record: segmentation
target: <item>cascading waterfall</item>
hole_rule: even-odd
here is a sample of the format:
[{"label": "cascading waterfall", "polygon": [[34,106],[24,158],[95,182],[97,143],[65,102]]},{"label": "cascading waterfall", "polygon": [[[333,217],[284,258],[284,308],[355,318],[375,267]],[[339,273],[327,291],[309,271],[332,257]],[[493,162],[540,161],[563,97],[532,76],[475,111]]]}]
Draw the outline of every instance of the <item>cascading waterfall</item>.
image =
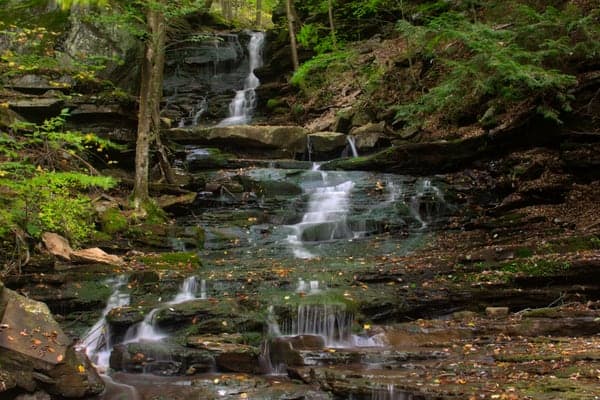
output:
[{"label": "cascading waterfall", "polygon": [[229,106],[229,117],[220,122],[218,126],[239,125],[249,123],[256,105],[256,94],[255,89],[260,85],[260,81],[254,73],[254,70],[262,66],[262,52],[265,36],[264,32],[253,32],[248,46],[249,60],[249,73],[245,80],[243,89],[237,91],[235,96]]},{"label": "cascading waterfall", "polygon": [[[124,344],[141,342],[142,341],[160,341],[168,336],[159,330],[156,323],[156,315],[160,310],[160,308],[156,308],[146,315],[143,321],[129,327],[127,331],[123,342]],[[196,293],[197,291],[197,279],[195,276],[191,276],[184,279],[179,291],[174,298],[174,299],[167,303],[171,305],[178,304],[187,301],[197,299]],[[206,284],[204,280],[201,281],[201,286],[204,286],[204,297],[206,297]],[[202,288],[201,290],[201,298],[202,296]]]},{"label": "cascading waterfall", "polygon": [[112,309],[129,305],[130,299],[129,295],[121,291],[122,287],[126,284],[126,278],[122,276],[117,279],[109,281],[113,287],[113,292],[109,298],[100,318],[88,331],[84,336],[78,348],[85,351],[90,360],[96,365],[99,371],[107,371],[109,364],[109,359],[113,346],[111,338],[110,328],[105,318]]},{"label": "cascading waterfall", "polygon": [[354,235],[347,223],[346,218],[350,208],[350,194],[355,184],[350,180],[337,184],[328,184],[328,174],[322,171],[321,175],[323,186],[306,190],[309,195],[308,209],[304,214],[301,222],[290,226],[292,232],[287,238],[295,257],[307,259],[315,256],[304,247],[303,242],[317,242],[352,238]]},{"label": "cascading waterfall", "polygon": [[299,335],[303,335],[307,334],[314,335],[318,335],[323,337],[327,346],[335,347],[344,344],[349,343],[354,315],[346,310],[344,306],[333,304],[307,304],[298,306],[297,315],[296,319],[291,321],[291,326],[288,327],[288,334]]}]

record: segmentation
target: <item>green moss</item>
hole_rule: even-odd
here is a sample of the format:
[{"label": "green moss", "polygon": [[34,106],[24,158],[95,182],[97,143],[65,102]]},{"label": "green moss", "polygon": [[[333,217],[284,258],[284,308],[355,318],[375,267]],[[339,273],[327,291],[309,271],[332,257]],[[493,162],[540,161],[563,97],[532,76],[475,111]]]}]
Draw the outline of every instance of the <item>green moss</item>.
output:
[{"label": "green moss", "polygon": [[273,110],[282,106],[283,104],[282,100],[274,98],[272,98],[267,101],[267,108],[271,110]]},{"label": "green moss", "polygon": [[67,297],[73,296],[78,298],[81,302],[104,302],[112,294],[112,288],[99,281],[91,280],[89,281],[84,281],[68,285],[64,292],[64,296]]},{"label": "green moss", "polygon": [[197,253],[191,252],[168,252],[164,253],[161,253],[141,256],[138,260],[149,266],[160,269],[170,269],[175,267],[188,266],[195,268],[201,267],[201,262]]},{"label": "green moss", "polygon": [[499,270],[506,272],[521,274],[534,277],[545,277],[561,275],[567,272],[571,267],[569,263],[564,261],[539,259],[540,260],[515,261],[501,265]]},{"label": "green moss", "polygon": [[102,232],[112,235],[113,234],[123,232],[127,230],[128,226],[128,222],[127,218],[123,215],[119,209],[115,208],[110,208],[100,215],[100,220],[102,228]]}]

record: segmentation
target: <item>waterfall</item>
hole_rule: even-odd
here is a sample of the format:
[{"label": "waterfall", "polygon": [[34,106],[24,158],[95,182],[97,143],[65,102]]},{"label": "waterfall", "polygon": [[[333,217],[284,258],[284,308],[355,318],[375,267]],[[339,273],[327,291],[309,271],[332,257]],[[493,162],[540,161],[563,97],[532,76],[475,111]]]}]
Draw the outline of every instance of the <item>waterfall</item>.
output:
[{"label": "waterfall", "polygon": [[410,200],[410,211],[412,215],[421,225],[420,229],[425,229],[429,225],[429,221],[439,213],[439,208],[445,204],[445,200],[443,194],[440,189],[433,185],[429,179],[423,179],[415,185],[415,193]]},{"label": "waterfall", "polygon": [[126,279],[123,275],[116,280],[111,280],[108,282],[113,284],[113,292],[109,298],[100,318],[88,331],[84,336],[80,344],[77,346],[79,350],[85,350],[86,354],[93,363],[97,366],[100,371],[104,371],[108,368],[110,355],[113,345],[111,338],[110,328],[105,318],[112,309],[125,306],[129,304],[130,298],[128,294],[121,292],[122,287],[126,284]]},{"label": "waterfall", "polygon": [[[125,335],[123,343],[136,343],[142,341],[160,341],[168,336],[160,331],[156,324],[156,315],[160,310],[160,308],[153,308],[145,317],[143,321],[129,327]],[[197,286],[197,278],[193,276],[185,278],[175,298],[166,304],[172,305],[196,299]],[[206,298],[206,283],[204,279],[201,282],[201,297]]]},{"label": "waterfall", "polygon": [[300,335],[315,335],[322,336],[327,346],[334,347],[351,343],[351,331],[354,315],[346,310],[344,305],[336,304],[305,304],[298,306],[296,318],[283,323],[281,329],[283,334],[295,336]]},{"label": "waterfall", "polygon": [[347,181],[337,184],[327,185],[327,175],[324,171],[321,176],[325,185],[307,191],[310,195],[307,209],[300,223],[290,226],[292,233],[286,238],[297,258],[311,258],[315,256],[303,247],[303,242],[318,242],[353,238],[353,233],[345,220],[350,209],[350,194],[355,184],[351,181]]},{"label": "waterfall", "polygon": [[248,45],[249,63],[249,73],[245,79],[243,89],[237,91],[235,96],[229,106],[229,117],[220,122],[218,126],[239,125],[249,123],[256,104],[256,95],[255,90],[261,83],[254,73],[254,70],[262,66],[262,52],[265,36],[264,32],[252,32],[251,39]]},{"label": "waterfall", "polygon": [[129,327],[127,331],[123,342],[124,344],[133,343],[137,343],[143,341],[160,341],[168,336],[159,331],[155,323],[156,315],[160,309],[156,308],[151,310],[151,312],[146,315],[143,321]]},{"label": "waterfall", "polygon": [[181,287],[179,293],[175,297],[169,304],[177,304],[186,301],[191,300],[196,298],[197,284],[197,280],[195,276],[190,276],[184,280]]},{"label": "waterfall", "polygon": [[352,154],[354,158],[359,157],[355,142],[355,138],[353,136],[347,135],[346,138],[349,146],[351,150]]}]

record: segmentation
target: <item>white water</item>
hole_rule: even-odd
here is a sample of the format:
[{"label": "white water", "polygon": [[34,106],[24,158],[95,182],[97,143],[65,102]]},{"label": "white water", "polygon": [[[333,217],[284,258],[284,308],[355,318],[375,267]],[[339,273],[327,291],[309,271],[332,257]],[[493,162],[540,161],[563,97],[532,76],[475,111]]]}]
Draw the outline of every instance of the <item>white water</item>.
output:
[{"label": "white water", "polygon": [[353,136],[347,135],[346,138],[349,146],[351,150],[352,154],[354,158],[359,157],[355,142],[355,138]]},{"label": "white water", "polygon": [[412,215],[421,225],[420,229],[424,229],[428,227],[429,223],[428,221],[432,216],[436,215],[439,210],[431,210],[426,205],[424,215],[421,209],[422,207],[423,199],[428,196],[436,200],[437,208],[445,203],[444,197],[440,189],[433,185],[429,179],[423,179],[415,185],[415,193],[410,200],[410,210]]},{"label": "white water", "polygon": [[[169,336],[159,330],[155,320],[157,314],[161,308],[156,308],[146,315],[143,321],[128,328],[123,343],[136,343],[144,341],[148,341],[157,342]],[[194,275],[185,279],[182,284],[179,291],[173,299],[166,304],[173,305],[192,300],[197,299],[197,279]],[[200,298],[206,299],[206,284],[205,280],[201,280],[201,294]]]},{"label": "white water", "polygon": [[[289,226],[293,232],[286,238],[295,257],[305,259],[314,258],[313,254],[305,248],[303,242],[316,242],[347,238],[351,238],[354,236],[346,221],[347,216],[350,210],[350,195],[355,183],[348,181],[337,184],[329,185],[327,181],[327,173],[321,172],[323,186],[305,190],[309,195],[308,208],[300,223]],[[314,164],[313,170],[318,170],[318,164]]]},{"label": "white water", "polygon": [[191,300],[196,298],[197,286],[197,278],[194,276],[190,276],[184,280],[181,287],[179,293],[175,297],[169,304],[177,304],[182,302]]},{"label": "white water", "polygon": [[220,122],[219,126],[239,125],[249,123],[256,105],[256,94],[255,90],[261,83],[254,73],[254,70],[262,66],[262,52],[265,36],[264,32],[253,32],[248,46],[249,60],[249,73],[245,80],[243,89],[237,91],[235,96],[229,106],[229,117]]},{"label": "white water", "polygon": [[109,366],[109,359],[113,346],[111,342],[111,336],[107,322],[106,317],[112,309],[129,305],[130,299],[129,295],[121,292],[122,287],[126,284],[126,279],[123,275],[114,280],[109,280],[113,288],[113,292],[109,298],[100,318],[88,331],[84,336],[81,342],[78,346],[78,350],[84,350],[89,359],[95,364],[100,372],[106,371]]}]

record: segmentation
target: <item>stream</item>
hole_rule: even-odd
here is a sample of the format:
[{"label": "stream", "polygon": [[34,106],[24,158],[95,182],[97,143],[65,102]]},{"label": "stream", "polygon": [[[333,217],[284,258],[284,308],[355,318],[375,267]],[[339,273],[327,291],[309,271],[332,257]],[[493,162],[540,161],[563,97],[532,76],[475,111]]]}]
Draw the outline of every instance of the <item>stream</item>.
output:
[{"label": "stream", "polygon": [[[79,347],[104,375],[108,388],[98,400],[169,398],[331,399],[410,400],[422,398],[397,389],[385,372],[401,358],[382,329],[371,330],[369,321],[378,319],[361,308],[360,303],[380,308],[375,314],[387,314],[384,304],[396,295],[386,287],[381,290],[382,299],[360,299],[362,289],[356,288],[354,272],[379,261],[408,254],[420,246],[452,210],[445,200],[442,187],[432,179],[381,173],[321,171],[318,163],[303,162],[292,169],[266,167],[198,172],[198,179],[223,183],[221,187],[240,187],[241,191],[200,192],[195,204],[176,220],[181,229],[201,227],[204,233],[203,248],[197,252],[202,266],[178,281],[177,291],[162,290],[170,274],[161,272],[156,283],[136,291],[140,277],[120,275],[105,282],[113,290],[99,320],[85,334]],[[214,48],[184,49],[184,63],[171,63],[171,73],[166,77],[167,108],[178,111],[180,127],[201,124],[215,97],[194,97],[182,81],[190,72],[190,65],[202,65],[200,83],[216,78],[225,83],[237,81],[239,85],[219,126],[250,123],[254,111],[259,81],[253,71],[262,65],[263,32],[249,32],[245,56],[241,57],[239,38],[231,35],[214,41]],[[361,385],[343,390],[298,382],[299,367],[309,366],[333,368],[337,365],[349,367],[368,380]],[[194,147],[187,149],[188,158],[209,156],[210,149]],[[187,252],[185,240],[171,237],[173,251]],[[348,136],[348,154],[359,156],[353,139]],[[213,61],[202,57],[210,50]],[[236,68],[231,63],[237,59],[243,60]],[[244,81],[238,79],[246,69]]]}]

